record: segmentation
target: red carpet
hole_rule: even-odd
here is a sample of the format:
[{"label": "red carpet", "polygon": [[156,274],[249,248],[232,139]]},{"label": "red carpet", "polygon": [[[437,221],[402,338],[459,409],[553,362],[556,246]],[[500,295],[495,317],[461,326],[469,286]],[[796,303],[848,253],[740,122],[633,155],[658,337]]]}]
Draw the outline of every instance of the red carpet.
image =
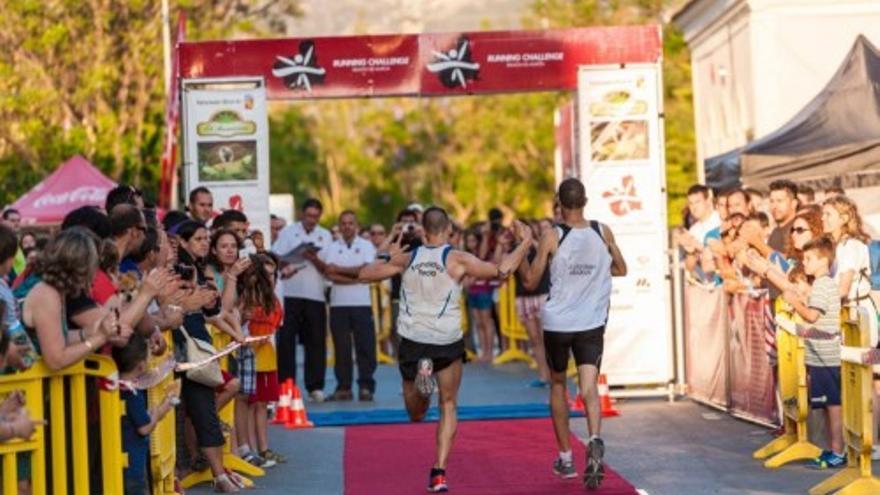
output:
[{"label": "red carpet", "polygon": [[[559,495],[588,493],[579,479],[561,481],[552,474],[552,460],[557,451],[549,418],[499,421],[471,421],[459,423],[458,433],[451,454],[447,471],[450,493],[457,495]],[[426,493],[429,470],[434,460],[434,443],[436,423],[359,426],[346,428],[344,462],[346,495],[410,495]],[[588,492],[597,495],[636,495],[634,487],[607,466],[605,481],[599,490]],[[584,469],[585,447],[580,441],[572,437],[574,459],[579,472]]]}]

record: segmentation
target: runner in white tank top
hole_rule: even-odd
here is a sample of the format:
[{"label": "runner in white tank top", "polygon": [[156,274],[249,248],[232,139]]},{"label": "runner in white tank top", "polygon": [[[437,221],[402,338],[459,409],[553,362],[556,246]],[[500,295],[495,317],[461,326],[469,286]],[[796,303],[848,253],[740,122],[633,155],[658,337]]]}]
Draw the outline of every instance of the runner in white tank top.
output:
[{"label": "runner in white tank top", "polygon": [[[362,282],[374,282],[402,273],[402,280],[398,327],[401,338],[398,353],[406,409],[412,421],[421,421],[427,412],[435,384],[439,390],[440,417],[436,439],[436,461],[430,473],[428,489],[431,493],[447,490],[445,468],[457,426],[456,405],[465,350],[461,332],[460,283],[465,276],[481,279],[504,279],[519,265],[531,246],[530,237],[498,264],[485,262],[468,253],[452,249],[447,244],[452,225],[445,211],[433,206],[423,213],[424,243],[412,253],[404,252],[401,247],[401,225],[395,225],[389,240],[396,239],[388,248],[384,259],[362,269],[359,278]],[[517,222],[515,229],[519,234],[527,228]],[[384,249],[380,247],[380,259]]]},{"label": "runner in white tank top", "polygon": [[447,244],[438,247],[420,246],[412,253],[410,264],[403,273],[402,277],[398,323],[398,332],[401,337],[417,342],[435,345],[450,345],[462,339],[460,298],[462,289],[460,283],[449,275],[446,266],[448,256],[452,248]]},{"label": "runner in white tank top", "polygon": [[580,392],[586,404],[587,422],[590,439],[583,481],[587,488],[594,489],[600,485],[604,477],[604,442],[600,439],[601,419],[597,382],[604,344],[604,330],[608,315],[611,290],[611,277],[626,275],[626,265],[608,226],[584,219],[584,209],[587,200],[583,184],[578,179],[567,179],[559,185],[558,199],[563,221],[557,228],[546,233],[540,241],[537,254],[531,263],[526,260],[520,270],[524,285],[528,288],[536,286],[545,270],[550,268],[551,284],[550,295],[543,312],[544,344],[551,375],[550,401],[559,454],[553,465],[554,472],[564,478],[576,478],[577,472],[571,457],[568,407],[566,403],[566,374],[569,356],[573,354],[578,371]]}]

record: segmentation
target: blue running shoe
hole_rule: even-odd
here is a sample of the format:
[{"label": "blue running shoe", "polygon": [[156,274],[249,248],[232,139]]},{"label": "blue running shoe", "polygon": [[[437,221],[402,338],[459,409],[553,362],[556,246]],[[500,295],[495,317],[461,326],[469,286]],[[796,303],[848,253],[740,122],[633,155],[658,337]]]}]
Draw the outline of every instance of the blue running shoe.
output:
[{"label": "blue running shoe", "polygon": [[808,467],[813,469],[822,470],[830,468],[838,468],[844,466],[846,463],[846,458],[845,454],[836,454],[828,450],[823,450],[821,454],[815,459],[809,462]]},{"label": "blue running shoe", "polygon": [[549,382],[543,380],[537,379],[528,384],[529,389],[530,388],[545,388],[549,386]]}]

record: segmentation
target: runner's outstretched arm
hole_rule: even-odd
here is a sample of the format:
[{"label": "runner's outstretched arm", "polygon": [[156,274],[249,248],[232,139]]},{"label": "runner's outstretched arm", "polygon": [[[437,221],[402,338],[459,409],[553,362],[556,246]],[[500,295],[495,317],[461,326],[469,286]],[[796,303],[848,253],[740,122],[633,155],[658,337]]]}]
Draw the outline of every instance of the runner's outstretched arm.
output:
[{"label": "runner's outstretched arm", "polygon": [[544,272],[547,268],[549,258],[555,250],[558,244],[558,235],[555,229],[550,229],[541,238],[539,242],[536,255],[531,263],[526,259],[523,259],[520,268],[521,281],[524,287],[530,290],[534,290],[538,285]]},{"label": "runner's outstretched arm", "polygon": [[406,252],[402,246],[402,236],[398,236],[395,242],[391,243],[388,250],[390,258],[388,261],[378,260],[365,266],[359,271],[358,280],[361,283],[369,283],[379,281],[390,278],[403,272],[411,260],[412,253]]},{"label": "runner's outstretched arm", "polygon": [[508,254],[497,264],[483,261],[468,253],[460,252],[455,252],[456,257],[464,268],[464,275],[480,279],[506,279],[510,274],[514,270],[521,264],[532,245],[531,230],[519,222],[514,223],[517,236],[522,240],[515,250]]}]

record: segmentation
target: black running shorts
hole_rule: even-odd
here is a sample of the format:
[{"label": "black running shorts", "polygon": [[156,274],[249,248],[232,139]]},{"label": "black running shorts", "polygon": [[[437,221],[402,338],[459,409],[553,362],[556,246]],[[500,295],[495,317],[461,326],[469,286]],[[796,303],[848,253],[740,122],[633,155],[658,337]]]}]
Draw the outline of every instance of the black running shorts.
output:
[{"label": "black running shorts", "polygon": [[404,381],[414,381],[418,371],[418,363],[420,359],[425,358],[431,359],[433,363],[433,369],[435,373],[447,367],[457,360],[465,361],[465,347],[463,339],[448,345],[436,345],[417,342],[401,337],[398,349],[399,368]]},{"label": "black running shorts", "polygon": [[560,332],[544,330],[543,339],[548,365],[553,372],[562,373],[568,369],[569,356],[573,354],[577,366],[586,365],[592,365],[600,368],[604,345],[604,336],[605,326],[594,329],[574,332]]}]

